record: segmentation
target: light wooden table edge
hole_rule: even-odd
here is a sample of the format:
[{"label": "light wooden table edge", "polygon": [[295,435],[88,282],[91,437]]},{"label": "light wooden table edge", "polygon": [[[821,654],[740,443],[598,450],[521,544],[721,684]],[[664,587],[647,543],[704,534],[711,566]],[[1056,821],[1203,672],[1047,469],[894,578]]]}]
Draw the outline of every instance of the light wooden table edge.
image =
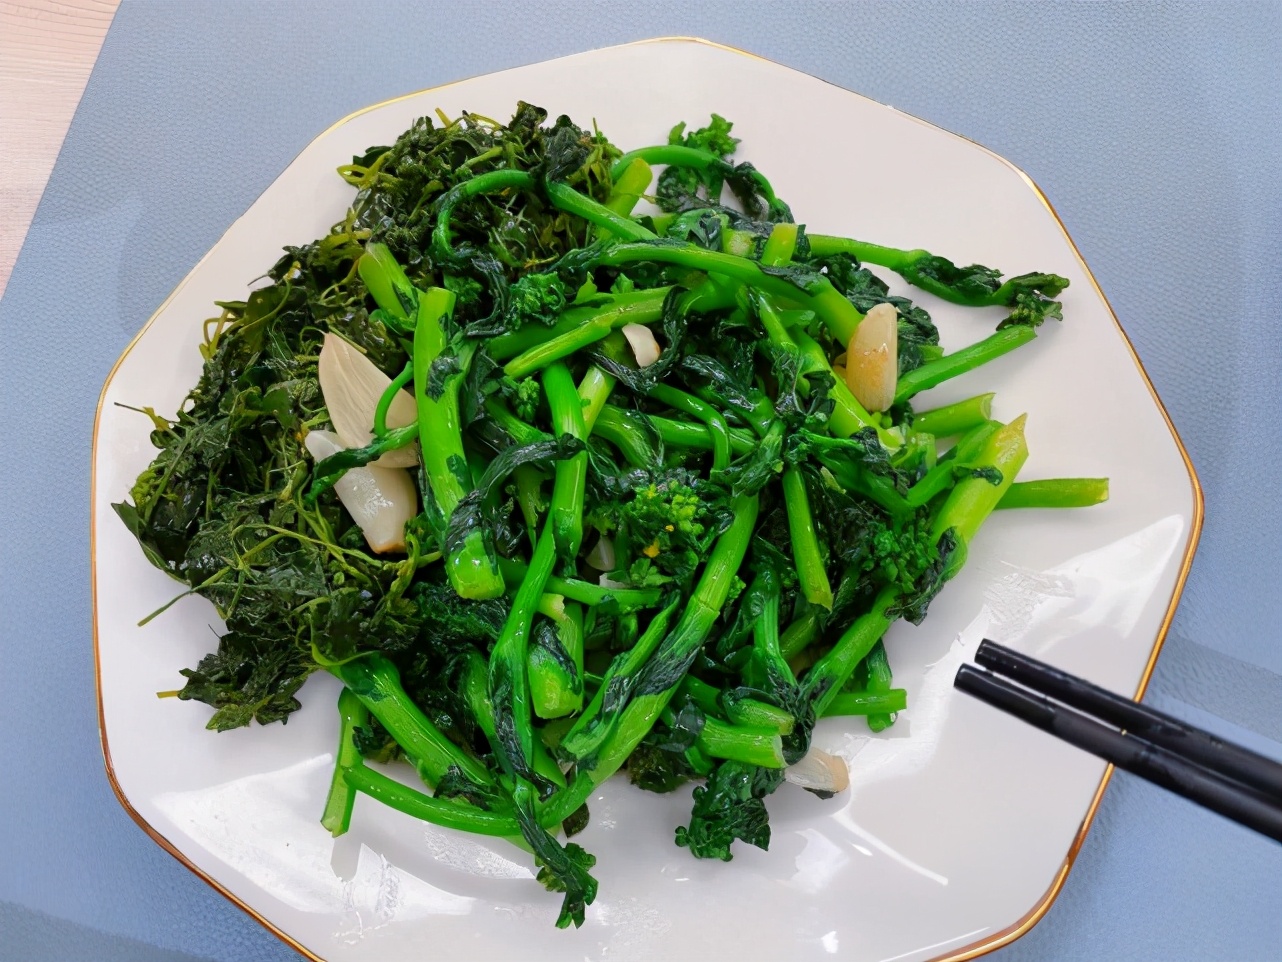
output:
[{"label": "light wooden table edge", "polygon": [[5,181],[0,187],[0,298],[4,293],[22,245],[115,11],[120,0],[0,0],[0,139],[0,163],[5,171]]}]

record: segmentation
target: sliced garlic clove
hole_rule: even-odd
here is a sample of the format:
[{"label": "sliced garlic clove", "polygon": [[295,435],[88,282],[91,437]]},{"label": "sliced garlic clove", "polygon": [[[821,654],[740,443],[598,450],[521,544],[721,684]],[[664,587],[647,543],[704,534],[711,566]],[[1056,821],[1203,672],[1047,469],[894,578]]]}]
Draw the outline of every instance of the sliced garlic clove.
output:
[{"label": "sliced garlic clove", "polygon": [[586,557],[586,563],[599,571],[606,572],[613,571],[616,563],[616,555],[612,540],[603,534]]},{"label": "sliced garlic clove", "polygon": [[[377,467],[372,465],[349,469],[335,484],[335,490],[344,506],[362,531],[371,549],[378,554],[405,550],[405,525],[417,514],[417,497],[414,483],[408,471],[402,468]],[[303,444],[317,462],[347,448],[338,435],[328,431],[314,430],[307,434]]]},{"label": "sliced garlic clove", "polygon": [[652,331],[644,325],[634,324],[627,324],[622,327],[621,331],[629,343],[639,367],[644,368],[649,366],[657,361],[661,353],[661,349]]},{"label": "sliced garlic clove", "polygon": [[845,375],[847,385],[860,403],[870,412],[883,412],[893,405],[897,382],[897,325],[898,313],[894,305],[883,303],[873,307],[859,324],[848,346],[845,361]]},{"label": "sliced garlic clove", "polygon": [[785,780],[808,790],[835,794],[846,790],[849,785],[849,771],[845,761],[841,758],[812,747],[802,759],[785,769]]},{"label": "sliced garlic clove", "polygon": [[[356,448],[365,446],[372,440],[374,417],[379,400],[391,381],[371,360],[348,341],[332,333],[326,333],[318,361],[318,379],[330,418],[345,447]],[[411,425],[418,415],[413,395],[402,389],[393,398],[386,419],[388,429]],[[412,445],[382,455],[374,464],[380,468],[411,467],[418,465],[417,448]]]}]

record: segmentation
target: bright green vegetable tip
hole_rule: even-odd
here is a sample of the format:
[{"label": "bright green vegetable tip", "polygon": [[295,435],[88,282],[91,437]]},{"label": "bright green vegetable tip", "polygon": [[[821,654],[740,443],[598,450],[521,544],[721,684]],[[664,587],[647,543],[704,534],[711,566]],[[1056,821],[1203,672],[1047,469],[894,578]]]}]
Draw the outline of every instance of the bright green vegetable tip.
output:
[{"label": "bright green vegetable tip", "polygon": [[913,430],[939,437],[949,437],[961,434],[991,419],[992,402],[995,396],[992,392],[960,401],[938,408],[914,414],[912,424]]},{"label": "bright green vegetable tip", "polygon": [[1107,501],[1109,497],[1109,481],[1105,478],[1059,478],[1013,483],[998,502],[997,508],[1081,508],[1093,506]]}]

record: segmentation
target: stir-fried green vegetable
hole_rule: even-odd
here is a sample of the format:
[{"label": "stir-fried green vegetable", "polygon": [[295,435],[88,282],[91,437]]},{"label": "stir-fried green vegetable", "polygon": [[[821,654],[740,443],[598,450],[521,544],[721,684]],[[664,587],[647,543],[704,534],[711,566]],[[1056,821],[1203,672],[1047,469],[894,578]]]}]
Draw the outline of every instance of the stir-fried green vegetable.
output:
[{"label": "stir-fried green vegetable", "polygon": [[[844,786],[844,770],[809,744],[817,717],[862,715],[879,732],[909,705],[893,681],[884,634],[899,617],[919,623],[994,508],[1093,505],[1108,495],[1102,479],[1014,481],[1027,456],[1022,420],[994,422],[991,393],[915,415],[913,395],[1033,340],[1068,281],[1042,273],[1001,281],[998,271],[841,238],[808,235],[759,170],[730,160],[737,144],[724,117],[694,132],[678,124],[666,143],[623,154],[601,135],[523,103],[506,126],[479,116],[419,120],[390,147],[375,147],[339,170],[356,191],[349,213],[323,238],[287,251],[248,300],[228,303],[206,329],[204,374],[172,422],[154,417],[158,455],[117,510],[153,563],[214,603],[228,628],[177,695],[212,706],[212,730],[286,720],[308,675],[322,669],[342,680],[340,746],[322,825],[344,833],[359,794],[440,825],[514,839],[535,855],[543,884],[565,895],[558,925],[580,924],[596,892],[592,856],[567,838],[587,823],[586,799],[618,769],[654,792],[700,778],[691,817],[675,839],[697,856],[729,859],[736,838],[765,848],[770,838],[765,798],[788,778],[823,796]],[[887,266],[915,285],[960,304],[1010,308],[995,334],[947,354],[926,311],[890,291],[863,263]],[[411,789],[375,767],[402,758],[424,784]],[[327,367],[334,336],[355,348]],[[656,201],[659,214],[633,215],[640,198]]]}]

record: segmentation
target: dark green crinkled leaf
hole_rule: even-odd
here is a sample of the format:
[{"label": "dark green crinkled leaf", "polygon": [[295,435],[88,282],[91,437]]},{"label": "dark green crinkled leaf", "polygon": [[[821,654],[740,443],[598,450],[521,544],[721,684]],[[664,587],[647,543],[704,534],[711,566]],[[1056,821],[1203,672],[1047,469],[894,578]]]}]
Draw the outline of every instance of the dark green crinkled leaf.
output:
[{"label": "dark green crinkled leaf", "polygon": [[569,116],[561,115],[552,128],[544,133],[545,149],[545,164],[544,175],[548,181],[564,180],[582,167],[588,158],[589,150],[585,133],[570,120]]},{"label": "dark green crinkled leaf", "polygon": [[706,723],[706,715],[700,707],[688,700],[665,727],[654,731],[653,747],[661,751],[682,753],[694,746]]},{"label": "dark green crinkled leaf", "polygon": [[459,357],[454,354],[443,354],[435,359],[432,363],[428,373],[426,393],[431,400],[439,400],[444,393],[450,379],[464,370]]},{"label": "dark green crinkled leaf", "polygon": [[627,772],[631,783],[647,791],[658,793],[669,793],[691,779],[693,773],[681,753],[664,750],[644,742],[628,757]]},{"label": "dark green crinkled leaf", "polygon": [[718,251],[722,250],[722,235],[725,225],[724,217],[712,209],[697,208],[678,215],[667,228],[665,236],[711,250]]},{"label": "dark green crinkled leaf", "polygon": [[589,807],[585,804],[581,806],[562,822],[562,829],[567,839],[571,838],[583,831],[588,825],[590,818]]},{"label": "dark green crinkled leaf", "polygon": [[730,861],[732,857],[731,847],[734,841],[741,840],[764,850],[768,848],[770,840],[769,818],[763,799],[783,782],[783,770],[757,768],[733,761],[725,761],[718,765],[703,787],[695,788],[693,808],[690,825],[676,829],[676,844],[688,848],[695,857]]},{"label": "dark green crinkled leaf", "polygon": [[1011,312],[998,326],[998,330],[1019,325],[1038,327],[1047,319],[1063,320],[1062,306],[1059,302],[1048,299],[1037,292],[1029,291],[1021,291],[1015,295]]},{"label": "dark green crinkled leaf", "polygon": [[570,925],[581,926],[585,919],[586,906],[594,902],[597,892],[597,880],[589,873],[596,862],[596,858],[576,843],[568,842],[563,846],[537,823],[532,801],[527,794],[516,796],[515,813],[525,839],[533,851],[539,867],[537,879],[549,891],[565,893],[557,923],[559,929]]},{"label": "dark green crinkled leaf", "polygon": [[481,809],[488,811],[504,806],[507,802],[503,795],[493,788],[478,784],[467,777],[457,766],[450,768],[437,784],[434,793],[434,797],[444,799],[461,798]]},{"label": "dark green crinkled leaf", "polygon": [[944,583],[954,574],[965,556],[966,549],[964,543],[960,542],[953,530],[949,528],[939,540],[936,557],[914,578],[913,589],[886,613],[891,618],[901,617],[913,624],[919,624],[924,620],[929,604],[942,588]]}]

